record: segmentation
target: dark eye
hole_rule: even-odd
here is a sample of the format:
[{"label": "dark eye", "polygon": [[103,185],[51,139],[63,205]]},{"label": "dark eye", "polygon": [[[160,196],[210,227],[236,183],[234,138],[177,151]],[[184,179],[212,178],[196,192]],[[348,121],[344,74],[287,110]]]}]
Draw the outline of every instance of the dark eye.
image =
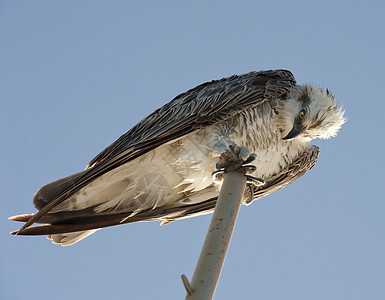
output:
[{"label": "dark eye", "polygon": [[306,111],[307,110],[303,109],[299,112],[299,118],[302,119],[303,119],[304,115],[305,116]]}]

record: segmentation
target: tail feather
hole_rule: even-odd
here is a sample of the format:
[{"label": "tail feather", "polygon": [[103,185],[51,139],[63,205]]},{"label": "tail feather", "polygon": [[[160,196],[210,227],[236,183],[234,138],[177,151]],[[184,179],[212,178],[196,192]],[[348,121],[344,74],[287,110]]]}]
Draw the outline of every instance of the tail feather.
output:
[{"label": "tail feather", "polygon": [[26,222],[30,220],[28,219],[31,219],[34,214],[24,214],[20,215],[14,216],[8,218],[9,220],[13,221]]},{"label": "tail feather", "polygon": [[97,231],[99,229],[93,229],[95,230],[90,230],[75,232],[70,233],[56,234],[48,235],[47,238],[51,240],[53,244],[60,244],[63,246],[68,246],[72,245],[85,238]]},{"label": "tail feather", "polygon": [[[158,220],[164,220],[164,224],[176,220],[197,215],[209,213],[215,208],[216,198],[212,198],[207,201],[193,205],[187,205],[183,207],[178,207],[144,211],[139,214],[132,216],[126,213],[122,214],[108,215],[79,216],[71,219],[63,219],[58,222],[59,217],[51,224],[40,225],[19,229],[21,230],[10,232],[14,235],[46,235],[53,243],[68,246],[73,244],[83,239],[101,228],[135,222],[151,221]],[[11,217],[10,220],[15,221],[28,222],[35,214],[25,214]],[[51,215],[47,214],[42,217],[41,221],[48,221],[61,213],[56,213]]]},{"label": "tail feather", "polygon": [[71,233],[88,230],[86,231],[122,224],[122,217],[119,217],[112,220],[86,223],[60,224],[49,224],[29,227],[18,231],[11,232],[11,234],[16,235],[47,235],[67,233]]}]

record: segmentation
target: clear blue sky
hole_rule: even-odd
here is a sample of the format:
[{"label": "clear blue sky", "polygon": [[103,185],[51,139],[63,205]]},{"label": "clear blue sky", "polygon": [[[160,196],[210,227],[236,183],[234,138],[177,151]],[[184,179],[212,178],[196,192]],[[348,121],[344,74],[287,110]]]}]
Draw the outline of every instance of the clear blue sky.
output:
[{"label": "clear blue sky", "polygon": [[291,70],[299,83],[315,83],[330,88],[344,106],[349,119],[336,139],[312,142],[322,148],[317,166],[297,182],[241,210],[216,294],[217,299],[385,299],[385,259],[384,132],[385,6],[383,1],[350,2],[341,1],[92,1],[0,1],[0,132],[1,136],[0,269],[0,299],[184,299],[185,292],[180,279],[182,272],[191,278],[209,222],[209,216],[172,223],[163,227],[156,223],[134,224],[105,229],[70,247],[53,246],[45,237],[15,237],[8,234],[20,225],[6,220],[11,215],[34,212],[32,196],[42,185],[80,170],[98,153],[145,116],[180,93],[205,81],[261,69],[285,68]]}]

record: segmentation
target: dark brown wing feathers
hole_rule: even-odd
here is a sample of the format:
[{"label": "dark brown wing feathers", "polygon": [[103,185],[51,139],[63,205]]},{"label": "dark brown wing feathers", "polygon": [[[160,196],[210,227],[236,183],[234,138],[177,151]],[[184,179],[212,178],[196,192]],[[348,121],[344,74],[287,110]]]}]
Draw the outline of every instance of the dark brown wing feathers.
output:
[{"label": "dark brown wing feathers", "polygon": [[139,151],[141,155],[148,151],[149,147],[153,148],[169,141],[228,118],[241,111],[257,105],[266,100],[284,96],[295,84],[295,80],[291,72],[283,70],[253,72],[239,76],[235,76],[205,83],[177,96],[171,101],[151,114],[136,125],[129,131],[95,157],[88,166],[95,166],[128,150],[127,156],[135,151]]}]

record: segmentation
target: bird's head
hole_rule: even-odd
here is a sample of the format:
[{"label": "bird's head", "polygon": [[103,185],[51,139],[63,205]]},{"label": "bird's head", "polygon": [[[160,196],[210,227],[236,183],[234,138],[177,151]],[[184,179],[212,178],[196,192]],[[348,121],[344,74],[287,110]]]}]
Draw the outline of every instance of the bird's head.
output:
[{"label": "bird's head", "polygon": [[284,140],[291,140],[298,137],[301,137],[309,140],[318,138],[327,139],[336,136],[341,126],[345,123],[344,112],[335,101],[334,97],[329,90],[310,85],[298,86],[291,91],[286,99],[279,102],[277,107],[278,115],[278,125],[281,131]]}]

